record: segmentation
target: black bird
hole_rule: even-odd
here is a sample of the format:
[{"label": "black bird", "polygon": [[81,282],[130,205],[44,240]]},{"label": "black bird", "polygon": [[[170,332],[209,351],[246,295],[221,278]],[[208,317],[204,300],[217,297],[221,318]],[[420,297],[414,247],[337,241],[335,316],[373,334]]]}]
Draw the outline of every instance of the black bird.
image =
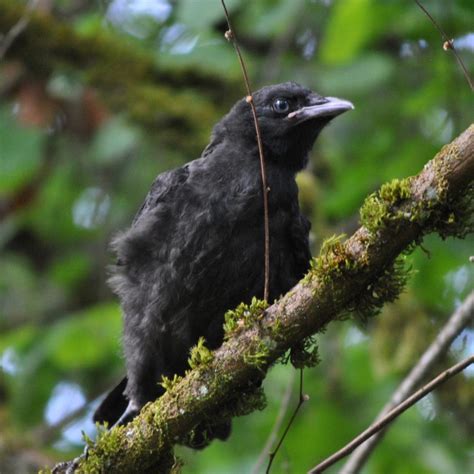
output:
[{"label": "black bird", "polygon": [[[131,227],[112,242],[118,259],[110,284],[120,298],[124,315],[124,349],[128,375],[105,399],[94,415],[94,421],[123,424],[135,416],[144,404],[159,397],[165,390],[159,385],[162,376],[171,377],[186,371],[190,348],[203,336],[211,349],[219,347],[223,340],[223,318],[225,311],[256,296],[262,299],[264,283],[264,230],[262,188],[256,134],[249,104],[243,99],[236,103],[227,115],[215,125],[210,142],[201,157],[179,168],[162,173],[156,178],[144,203],[135,218]],[[310,223],[300,212],[295,174],[306,166],[309,153],[320,131],[335,117],[354,107],[350,102],[332,97],[323,97],[293,82],[263,87],[253,94],[261,131],[269,189],[270,265],[269,300],[273,300],[290,290],[307,271],[311,257],[308,242]],[[207,436],[224,439],[228,436],[230,424],[224,423]]]}]

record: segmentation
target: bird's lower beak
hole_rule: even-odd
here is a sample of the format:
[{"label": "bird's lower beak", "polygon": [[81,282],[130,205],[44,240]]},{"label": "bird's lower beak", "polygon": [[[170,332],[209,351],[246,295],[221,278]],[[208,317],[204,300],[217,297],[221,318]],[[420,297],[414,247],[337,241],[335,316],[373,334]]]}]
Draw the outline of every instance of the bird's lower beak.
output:
[{"label": "bird's lower beak", "polygon": [[311,104],[288,114],[287,118],[296,122],[294,123],[300,123],[314,118],[327,117],[333,118],[345,112],[346,111],[354,109],[354,105],[349,101],[333,97],[322,97],[316,96]]}]

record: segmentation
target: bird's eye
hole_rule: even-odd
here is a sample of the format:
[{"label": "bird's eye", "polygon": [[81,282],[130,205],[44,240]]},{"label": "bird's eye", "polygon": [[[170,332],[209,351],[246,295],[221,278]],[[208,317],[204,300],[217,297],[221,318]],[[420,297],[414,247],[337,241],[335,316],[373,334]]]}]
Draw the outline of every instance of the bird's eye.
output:
[{"label": "bird's eye", "polygon": [[288,100],[283,98],[277,98],[273,103],[273,108],[275,112],[280,113],[285,113],[289,111],[290,109],[290,105]]}]

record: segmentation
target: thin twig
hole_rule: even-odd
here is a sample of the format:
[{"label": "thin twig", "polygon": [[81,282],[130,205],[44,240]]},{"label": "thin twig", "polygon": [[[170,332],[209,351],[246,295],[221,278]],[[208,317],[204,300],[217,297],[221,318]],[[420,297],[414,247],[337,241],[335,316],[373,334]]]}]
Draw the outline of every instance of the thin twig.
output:
[{"label": "thin twig", "polygon": [[65,416],[55,423],[50,425],[44,425],[37,428],[33,431],[35,439],[39,440],[43,446],[50,444],[67,425],[80,418],[87,413],[90,407],[90,403],[84,403],[83,405],[69,413],[68,412]]},{"label": "thin twig", "polygon": [[422,5],[420,1],[414,0],[418,7],[423,11],[440,33],[444,41],[443,49],[447,50],[451,50],[455,56],[458,63],[461,68],[466,79],[472,91],[474,91],[474,83],[470,77],[469,73],[460,56],[454,46],[454,41],[448,37],[448,36],[442,28],[436,21],[426,8]]},{"label": "thin twig", "polygon": [[228,31],[226,31],[225,36],[228,41],[231,41],[237,54],[243,75],[247,93],[246,101],[248,102],[251,108],[256,132],[258,148],[260,160],[260,167],[262,183],[264,214],[264,300],[268,301],[269,297],[270,243],[269,219],[268,200],[268,194],[269,190],[267,183],[264,154],[259,124],[256,110],[253,99],[250,83],[246,67],[238,43],[237,37],[235,31],[232,27],[229,14],[224,0],[221,0],[225,15],[228,27]]},{"label": "thin twig", "polygon": [[295,378],[296,371],[292,369],[291,375],[281,401],[278,413],[271,431],[252,471],[253,474],[258,474],[270,451],[276,439],[278,433],[282,425],[289,407],[293,390],[293,385]]},{"label": "thin twig", "polygon": [[349,454],[357,447],[373,435],[382,429],[393,420],[410,407],[429,393],[455,375],[462,371],[470,365],[474,363],[474,355],[471,356],[458,363],[441,373],[435,378],[384,416],[384,417],[364,431],[344,447],[311,469],[308,473],[313,474],[322,472]]},{"label": "thin twig", "polygon": [[19,19],[19,20],[4,36],[0,35],[0,60],[2,60],[7,51],[13,43],[18,36],[25,30],[29,23],[31,12],[35,9],[37,0],[30,0],[25,9],[25,15]]},{"label": "thin twig", "polygon": [[289,421],[281,437],[274,450],[270,454],[269,461],[265,473],[268,474],[270,471],[273,462],[279,450],[297,415],[303,403],[309,399],[309,397],[303,393],[303,376],[304,370],[303,367],[300,371],[299,396],[298,403]]},{"label": "thin twig", "polygon": [[[458,308],[439,332],[435,339],[421,357],[416,365],[410,372],[399,386],[392,396],[390,400],[383,408],[375,420],[375,422],[408,397],[427,375],[439,358],[447,352],[453,341],[470,323],[474,316],[474,290]],[[340,472],[340,474],[354,474],[359,471],[383,436],[388,428],[380,431],[353,452]]]}]

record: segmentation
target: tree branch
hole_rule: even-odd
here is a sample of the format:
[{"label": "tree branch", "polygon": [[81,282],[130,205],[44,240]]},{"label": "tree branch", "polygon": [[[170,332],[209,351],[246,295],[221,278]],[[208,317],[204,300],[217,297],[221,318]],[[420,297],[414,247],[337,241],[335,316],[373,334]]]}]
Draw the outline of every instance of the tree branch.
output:
[{"label": "tree branch", "polygon": [[25,9],[25,14],[16,22],[6,34],[2,35],[0,33],[0,61],[2,60],[5,54],[10,47],[18,36],[24,31],[27,26],[29,22],[29,17],[30,11],[34,9],[36,5],[36,0],[30,0],[28,4]]},{"label": "tree branch", "polygon": [[[409,396],[428,374],[436,363],[448,350],[455,338],[467,327],[474,317],[474,290],[468,296],[463,303],[452,315],[431,344],[414,367],[393,394],[390,400],[383,408],[374,421],[378,421],[391,410],[398,405]],[[340,472],[340,474],[354,474],[359,471],[378,443],[380,442],[388,428],[380,431],[353,452]]]},{"label": "tree branch", "polygon": [[448,37],[444,30],[437,22],[427,9],[423,6],[419,0],[414,0],[418,6],[425,14],[440,33],[444,41],[443,49],[452,51],[470,87],[471,91],[474,91],[474,84],[464,63],[461,57],[455,48],[453,40]]},{"label": "tree branch", "polygon": [[314,474],[321,473],[354,450],[358,446],[373,435],[379,432],[402,413],[446,381],[461,372],[472,364],[474,364],[474,355],[471,356],[444,371],[426,385],[411,396],[384,415],[380,420],[376,422],[341,449],[310,470],[307,474]]},{"label": "tree branch", "polygon": [[282,426],[286,415],[288,411],[292,396],[296,372],[293,369],[281,401],[279,410],[272,429],[258,458],[252,470],[252,474],[258,474],[264,463],[267,462],[274,444],[277,439],[278,433]]},{"label": "tree branch", "polygon": [[269,458],[265,473],[265,474],[269,474],[273,463],[275,458],[285,439],[300,409],[305,402],[309,400],[309,396],[303,393],[304,367],[299,369],[300,374],[299,393],[298,402],[291,416],[289,421],[286,426],[283,433],[280,438],[276,446],[269,454]]},{"label": "tree branch", "polygon": [[[128,425],[102,433],[78,466],[79,472],[170,472],[175,462],[172,446],[181,441],[200,423],[249,413],[262,407],[262,392],[258,387],[267,370],[289,349],[322,329],[331,321],[350,311],[366,315],[374,314],[385,302],[394,300],[403,287],[406,276],[396,263],[397,256],[411,249],[428,233],[437,232],[442,236],[464,236],[471,228],[471,211],[468,207],[468,201],[472,202],[474,174],[474,124],[439,152],[417,176],[386,184],[376,193],[368,198],[361,211],[362,226],[345,243],[333,238],[324,245],[320,257],[313,262],[312,268],[303,280],[278,301],[262,312],[260,303],[251,305],[238,322],[227,329],[226,340],[220,348],[206,357],[182,378],[171,383],[164,395],[144,408],[139,416]],[[63,464],[55,472],[65,472]]]},{"label": "tree branch", "polygon": [[[4,59],[21,60],[28,70],[38,76],[47,76],[53,71],[75,72],[87,84],[95,87],[111,109],[127,113],[132,120],[160,133],[161,141],[188,152],[202,149],[208,142],[209,129],[215,121],[236,98],[237,82],[221,78],[215,74],[199,70],[196,66],[180,67],[166,67],[149,54],[135,48],[110,32],[102,31],[86,35],[78,32],[63,22],[45,14],[33,12],[10,0],[0,0],[0,33],[8,32],[26,17],[29,22],[22,27],[21,35],[16,35],[15,40],[9,47]],[[186,140],[182,139],[182,129],[188,131]]]}]

